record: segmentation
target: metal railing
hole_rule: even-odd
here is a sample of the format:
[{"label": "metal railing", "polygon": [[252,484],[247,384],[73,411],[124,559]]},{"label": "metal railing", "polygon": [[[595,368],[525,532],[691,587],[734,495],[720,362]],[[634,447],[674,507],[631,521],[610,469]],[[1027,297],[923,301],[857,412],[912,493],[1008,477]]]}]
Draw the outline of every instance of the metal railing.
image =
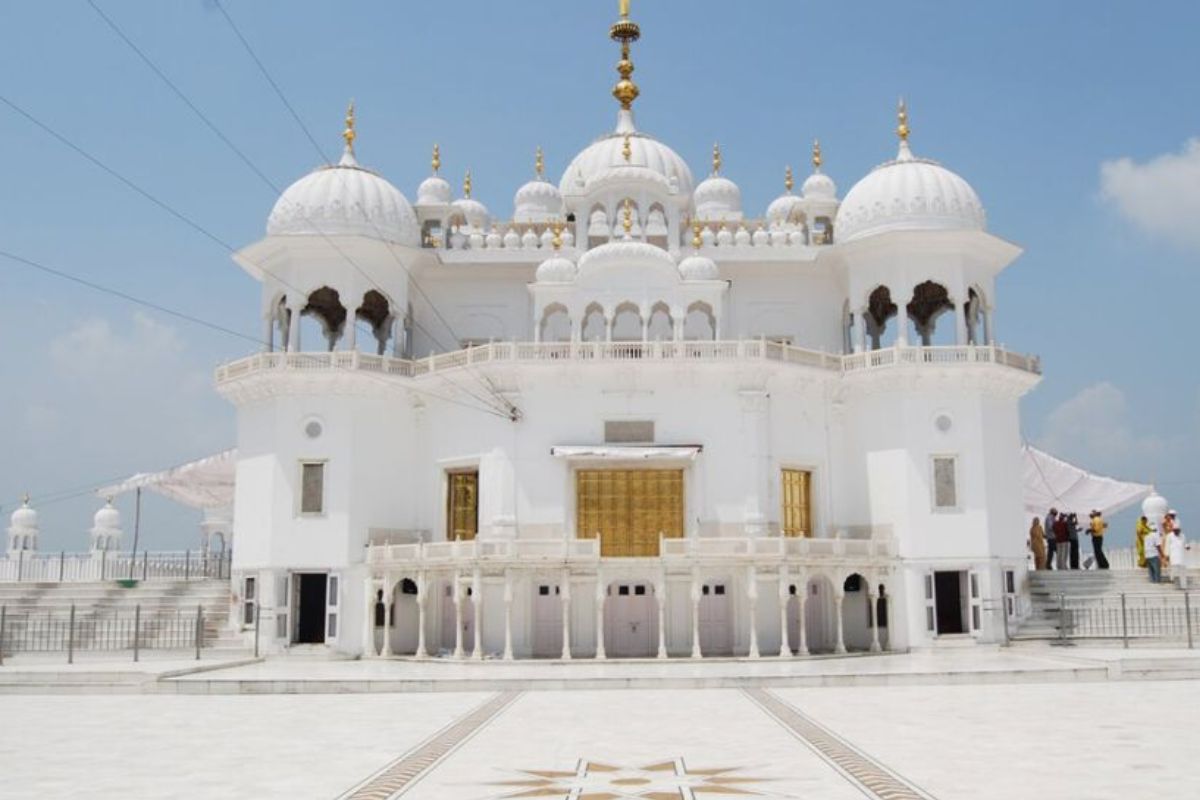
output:
[{"label": "metal railing", "polygon": [[36,583],[87,582],[115,580],[153,581],[158,580],[229,579],[232,554],[227,551],[215,554],[189,551],[179,552],[146,552],[132,553],[103,551],[95,553],[33,553],[21,551],[14,557],[0,558],[0,583],[25,582]]},{"label": "metal railing", "polygon": [[1194,641],[1200,634],[1200,616],[1189,591],[1183,591],[1176,595],[1125,593],[1090,597],[1058,595],[1058,637],[1061,642],[1084,639],[1121,639],[1124,647],[1128,647],[1130,640],[1167,640],[1186,641],[1189,648],[1194,647]]},{"label": "metal railing", "polygon": [[10,612],[6,606],[0,606],[0,666],[5,657],[20,653],[65,653],[67,663],[73,663],[76,652],[99,652],[130,651],[135,662],[143,650],[191,650],[199,660],[201,648],[212,638],[207,630],[203,605],[197,605],[195,612],[179,610],[143,614],[140,603],[128,612],[78,613],[73,603],[67,615],[44,612]]}]

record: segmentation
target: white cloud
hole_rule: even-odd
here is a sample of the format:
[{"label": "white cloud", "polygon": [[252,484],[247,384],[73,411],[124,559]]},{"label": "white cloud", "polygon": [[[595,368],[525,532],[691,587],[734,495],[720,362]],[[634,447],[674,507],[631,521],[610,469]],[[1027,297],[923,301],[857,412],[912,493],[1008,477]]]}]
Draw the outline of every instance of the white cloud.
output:
[{"label": "white cloud", "polygon": [[1134,432],[1128,399],[1121,390],[1110,382],[1101,382],[1085,388],[1055,408],[1047,415],[1038,445],[1051,453],[1075,462],[1087,468],[1135,477],[1142,476],[1144,470],[1153,469],[1155,463],[1166,458],[1177,442],[1158,435]]},{"label": "white cloud", "polygon": [[50,342],[50,354],[59,373],[64,377],[91,378],[105,374],[115,377],[123,373],[177,360],[184,348],[174,329],[139,312],[133,315],[133,329],[127,333],[117,332],[106,318],[94,318],[81,321],[75,328]]},{"label": "white cloud", "polygon": [[1151,237],[1161,237],[1181,247],[1200,249],[1200,176],[1200,137],[1187,141],[1181,152],[1160,155],[1144,163],[1138,163],[1127,157],[1101,163],[1101,197],[1115,207],[1121,215]]}]

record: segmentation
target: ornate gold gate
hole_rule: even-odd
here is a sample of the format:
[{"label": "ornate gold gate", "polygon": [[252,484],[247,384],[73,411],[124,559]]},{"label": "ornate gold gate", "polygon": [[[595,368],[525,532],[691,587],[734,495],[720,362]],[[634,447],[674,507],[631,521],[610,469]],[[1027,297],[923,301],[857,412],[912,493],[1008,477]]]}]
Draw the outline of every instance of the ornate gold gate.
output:
[{"label": "ornate gold gate", "polygon": [[474,471],[450,472],[448,478],[449,483],[447,516],[448,530],[448,540],[453,541],[475,540],[478,529],[478,472]]},{"label": "ornate gold gate", "polygon": [[577,472],[577,534],[579,538],[600,538],[601,555],[605,557],[652,557],[659,555],[659,537],[678,538],[683,536],[684,502],[682,469],[614,470],[581,470]]}]

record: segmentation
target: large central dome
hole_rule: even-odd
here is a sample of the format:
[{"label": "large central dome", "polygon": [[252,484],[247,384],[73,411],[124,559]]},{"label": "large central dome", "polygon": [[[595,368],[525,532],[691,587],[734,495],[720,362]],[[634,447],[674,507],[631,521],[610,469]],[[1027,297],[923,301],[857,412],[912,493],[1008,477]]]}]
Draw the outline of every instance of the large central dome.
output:
[{"label": "large central dome", "polygon": [[621,109],[615,131],[595,141],[576,156],[565,170],[560,182],[560,190],[563,195],[579,195],[587,192],[588,187],[615,171],[632,167],[646,169],[661,177],[678,194],[691,195],[694,185],[692,173],[685,160],[667,145],[637,130],[634,123],[632,110]]}]

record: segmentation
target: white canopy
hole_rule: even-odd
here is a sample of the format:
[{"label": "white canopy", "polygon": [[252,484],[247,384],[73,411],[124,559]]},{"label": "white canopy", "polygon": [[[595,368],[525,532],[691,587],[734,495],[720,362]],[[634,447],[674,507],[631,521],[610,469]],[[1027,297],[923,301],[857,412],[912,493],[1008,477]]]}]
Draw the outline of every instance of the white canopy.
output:
[{"label": "white canopy", "polygon": [[643,461],[692,461],[703,448],[698,445],[669,445],[651,446],[629,445],[609,445],[589,445],[555,446],[551,448],[551,455],[558,458],[575,459],[634,460]]},{"label": "white canopy", "polygon": [[1093,510],[1098,510],[1107,515],[1118,512],[1142,500],[1154,490],[1150,485],[1122,481],[1090,473],[1026,444],[1023,448],[1023,500],[1026,513],[1043,517],[1051,507],[1085,516]]},{"label": "white canopy", "polygon": [[138,473],[117,484],[98,489],[96,493],[102,498],[110,498],[142,488],[149,489],[185,506],[201,509],[231,507],[234,501],[234,488],[237,453],[235,448],[156,473]]}]

